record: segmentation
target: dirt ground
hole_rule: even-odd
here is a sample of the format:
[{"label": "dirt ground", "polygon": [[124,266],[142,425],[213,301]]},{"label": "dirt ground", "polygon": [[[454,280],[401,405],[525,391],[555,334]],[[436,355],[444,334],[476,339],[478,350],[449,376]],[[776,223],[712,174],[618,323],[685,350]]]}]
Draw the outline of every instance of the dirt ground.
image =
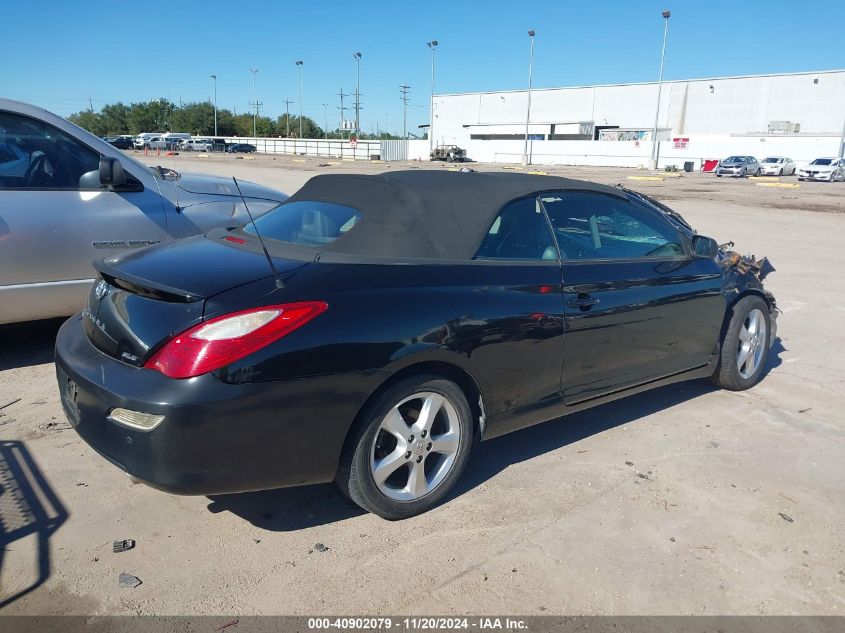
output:
[{"label": "dirt ground", "polygon": [[[61,412],[51,359],[56,322],[0,327],[0,509],[3,549],[0,553],[0,603],[9,614],[469,614],[842,614],[845,610],[845,461],[845,328],[845,281],[842,250],[845,220],[845,183],[801,183],[801,187],[769,187],[760,184],[797,184],[796,178],[729,180],[697,173],[640,181],[655,174],[623,169],[539,168],[543,171],[614,184],[619,182],[665,199],[703,233],[722,241],[735,240],[739,251],[769,256],[777,269],[766,281],[783,311],[767,375],[757,387],[741,394],[715,390],[701,381],[666,387],[480,444],[451,500],[426,515],[393,524],[361,512],[330,485],[210,498],[171,496],[136,484],[92,451],[69,428]],[[291,192],[313,174],[326,171],[373,172],[400,167],[450,169],[426,164],[360,164],[307,157],[140,157],[148,163],[245,178]],[[135,538],[135,549],[113,554],[112,540]],[[143,582],[133,589],[118,586],[123,571]]]}]

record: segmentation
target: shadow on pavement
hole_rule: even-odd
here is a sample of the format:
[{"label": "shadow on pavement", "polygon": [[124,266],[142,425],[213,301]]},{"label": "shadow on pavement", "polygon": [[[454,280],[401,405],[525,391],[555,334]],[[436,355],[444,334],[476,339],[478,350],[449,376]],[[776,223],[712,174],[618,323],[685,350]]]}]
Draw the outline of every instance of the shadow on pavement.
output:
[{"label": "shadow on pavement", "polygon": [[17,368],[26,367],[52,362],[54,356],[53,352],[56,334],[66,318],[55,319],[0,326],[0,349],[4,350],[0,358],[0,371]]},{"label": "shadow on pavement", "polygon": [[213,513],[228,511],[246,520],[256,527],[269,531],[290,532],[333,523],[364,514],[363,510],[344,496],[334,484],[315,485],[248,493],[209,496],[208,510]]},{"label": "shadow on pavement", "polygon": [[49,578],[51,571],[49,539],[69,517],[68,513],[52,490],[24,444],[18,441],[0,441],[0,579],[2,579],[3,563],[10,544],[35,534],[37,540],[34,581],[28,586],[17,588],[9,595],[4,594],[0,602],[0,610],[36,589]]}]

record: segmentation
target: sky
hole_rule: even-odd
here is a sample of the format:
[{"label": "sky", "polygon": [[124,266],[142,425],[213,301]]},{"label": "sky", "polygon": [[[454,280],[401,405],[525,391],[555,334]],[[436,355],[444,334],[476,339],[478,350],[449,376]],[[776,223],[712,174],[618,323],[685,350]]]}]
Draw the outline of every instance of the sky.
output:
[{"label": "sky", "polygon": [[283,101],[290,98],[292,115],[300,112],[298,59],[304,61],[302,111],[322,126],[327,112],[330,129],[338,125],[339,92],[353,93],[356,79],[355,51],[361,51],[361,129],[402,132],[401,84],[411,85],[411,101],[407,111],[409,132],[428,121],[432,55],[425,42],[436,38],[436,93],[524,89],[527,84],[530,28],[535,30],[534,88],[653,81],[657,79],[663,31],[662,9],[672,10],[664,80],[845,68],[845,3],[837,0],[803,12],[799,0],[700,1],[596,0],[589,2],[562,0],[430,0],[262,1],[182,0],[137,2],[41,0],[36,4],[14,0],[2,0],[4,58],[0,65],[0,96],[37,104],[62,115],[111,103],[167,98],[177,103],[211,100],[213,74],[217,75],[217,105],[240,113],[250,111],[253,68],[257,68],[256,93],[264,114],[275,117],[286,111]]}]

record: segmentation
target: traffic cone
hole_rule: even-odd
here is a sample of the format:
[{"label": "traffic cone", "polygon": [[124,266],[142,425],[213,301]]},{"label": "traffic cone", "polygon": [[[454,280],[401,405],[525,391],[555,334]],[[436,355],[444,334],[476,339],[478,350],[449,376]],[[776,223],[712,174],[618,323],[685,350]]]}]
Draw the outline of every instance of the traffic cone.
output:
[{"label": "traffic cone", "polygon": [[157,148],[157,156],[158,156],[162,155],[160,153],[160,148]]}]

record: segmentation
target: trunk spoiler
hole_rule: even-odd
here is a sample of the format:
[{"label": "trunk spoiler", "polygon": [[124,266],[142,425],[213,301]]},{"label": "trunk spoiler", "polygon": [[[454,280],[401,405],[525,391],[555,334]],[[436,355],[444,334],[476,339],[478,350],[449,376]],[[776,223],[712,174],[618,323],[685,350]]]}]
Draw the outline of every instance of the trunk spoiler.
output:
[{"label": "trunk spoiler", "polygon": [[110,265],[104,260],[98,260],[92,263],[96,271],[110,284],[142,296],[164,301],[176,303],[191,303],[204,300],[205,297],[171,286],[135,276]]}]

